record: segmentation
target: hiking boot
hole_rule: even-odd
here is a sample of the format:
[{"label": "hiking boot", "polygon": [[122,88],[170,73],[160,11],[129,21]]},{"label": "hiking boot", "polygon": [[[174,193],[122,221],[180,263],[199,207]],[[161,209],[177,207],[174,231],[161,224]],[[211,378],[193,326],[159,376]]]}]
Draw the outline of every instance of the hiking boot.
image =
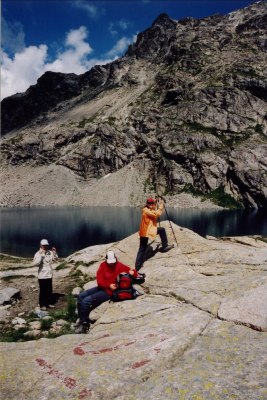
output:
[{"label": "hiking boot", "polygon": [[173,248],[174,248],[174,245],[172,244],[170,245],[169,245],[162,247],[161,252],[167,252]]},{"label": "hiking boot", "polygon": [[89,330],[90,324],[86,322],[79,324],[77,328],[75,329],[75,333],[78,334],[86,334]]}]

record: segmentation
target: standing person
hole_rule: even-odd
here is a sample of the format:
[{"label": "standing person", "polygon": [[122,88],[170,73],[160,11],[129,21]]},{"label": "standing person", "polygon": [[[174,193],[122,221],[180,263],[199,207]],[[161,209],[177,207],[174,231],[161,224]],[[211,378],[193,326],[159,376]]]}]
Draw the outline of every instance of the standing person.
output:
[{"label": "standing person", "polygon": [[148,243],[149,238],[153,240],[155,239],[157,234],[159,234],[161,239],[162,245],[161,252],[166,252],[173,248],[173,245],[168,245],[168,241],[166,233],[165,228],[161,227],[157,227],[157,221],[158,217],[162,214],[164,206],[162,197],[160,200],[158,209],[156,209],[157,202],[152,198],[148,198],[145,206],[142,210],[142,214],[139,233],[140,239],[140,243],[139,248],[136,259],[135,266],[137,271],[143,266],[144,258]]},{"label": "standing person", "polygon": [[117,277],[120,273],[125,272],[135,277],[138,275],[136,270],[132,269],[118,261],[115,255],[114,251],[108,251],[106,257],[105,261],[101,263],[96,274],[97,285],[99,286],[81,292],[78,296],[77,303],[77,307],[79,320],[79,324],[75,332],[76,333],[86,333],[89,329],[90,325],[90,321],[89,317],[90,311],[111,298],[113,291],[117,288],[116,281]]},{"label": "standing person", "polygon": [[34,256],[33,262],[32,266],[38,266],[39,297],[39,305],[42,311],[48,308],[54,308],[54,305],[52,303],[52,279],[53,275],[52,264],[58,257],[56,250],[53,246],[51,250],[49,250],[49,244],[47,239],[42,239],[40,243],[40,248],[38,252]]}]

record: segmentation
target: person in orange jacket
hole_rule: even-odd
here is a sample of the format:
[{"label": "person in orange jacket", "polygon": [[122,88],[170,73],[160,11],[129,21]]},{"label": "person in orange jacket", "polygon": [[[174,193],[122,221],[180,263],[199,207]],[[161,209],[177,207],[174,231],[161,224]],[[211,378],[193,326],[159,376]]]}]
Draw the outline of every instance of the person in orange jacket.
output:
[{"label": "person in orange jacket", "polygon": [[148,198],[145,206],[142,210],[142,216],[141,220],[139,233],[140,239],[140,244],[135,263],[135,267],[137,271],[142,267],[144,260],[145,253],[147,248],[149,238],[153,240],[155,239],[157,234],[159,234],[161,239],[162,245],[161,252],[166,252],[173,248],[173,245],[169,245],[166,233],[165,228],[161,227],[157,227],[157,220],[163,212],[164,206],[164,202],[162,198],[160,200],[158,209],[156,209],[157,202],[152,198]]}]

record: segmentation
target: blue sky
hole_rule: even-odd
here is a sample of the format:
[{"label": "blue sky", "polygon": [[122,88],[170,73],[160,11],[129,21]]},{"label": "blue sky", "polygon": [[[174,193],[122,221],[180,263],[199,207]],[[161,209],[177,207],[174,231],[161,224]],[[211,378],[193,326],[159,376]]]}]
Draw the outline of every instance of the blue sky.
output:
[{"label": "blue sky", "polygon": [[124,54],[130,44],[135,40],[138,33],[150,27],[160,13],[165,12],[172,18],[176,20],[189,16],[200,18],[218,13],[224,14],[246,6],[254,2],[253,0],[174,0],[170,1],[152,0],[111,0],[107,1],[75,0],[2,0],[1,47],[2,51],[1,80],[1,98],[20,92],[24,92],[30,85],[35,84],[38,78],[45,72],[49,70],[58,72],[82,74],[96,64],[103,64],[110,62]]}]

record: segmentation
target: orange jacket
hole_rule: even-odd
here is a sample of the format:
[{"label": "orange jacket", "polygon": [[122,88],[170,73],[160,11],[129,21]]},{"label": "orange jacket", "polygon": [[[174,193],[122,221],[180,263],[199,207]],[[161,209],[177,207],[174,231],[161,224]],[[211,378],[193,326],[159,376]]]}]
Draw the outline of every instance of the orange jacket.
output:
[{"label": "orange jacket", "polygon": [[157,210],[153,210],[147,207],[144,207],[142,211],[142,216],[140,226],[139,235],[142,237],[148,237],[154,240],[157,234],[157,218],[162,214],[163,210],[163,203],[160,203],[159,207]]}]

